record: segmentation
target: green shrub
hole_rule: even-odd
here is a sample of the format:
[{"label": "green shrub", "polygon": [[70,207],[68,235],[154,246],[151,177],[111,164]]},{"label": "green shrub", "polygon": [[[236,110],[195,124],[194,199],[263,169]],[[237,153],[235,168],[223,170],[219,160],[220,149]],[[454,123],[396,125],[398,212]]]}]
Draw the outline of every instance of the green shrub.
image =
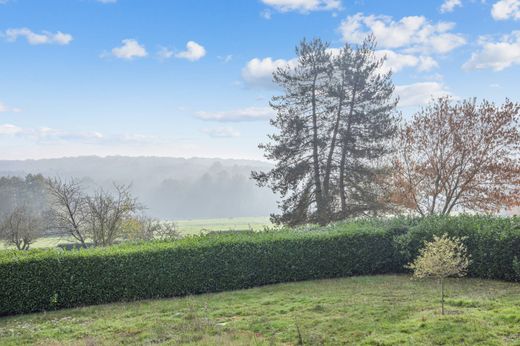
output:
[{"label": "green shrub", "polygon": [[2,285],[0,292],[0,311],[1,315],[121,301],[192,294],[244,288],[274,283],[322,278],[395,272],[396,268],[391,238],[382,230],[368,228],[355,231],[299,232],[284,231],[253,234],[232,234],[195,237],[173,242],[156,242],[72,251],[54,250],[43,250],[20,253],[10,251],[0,254],[0,278]]},{"label": "green shrub", "polygon": [[257,233],[217,234],[188,238],[172,242],[152,242],[118,245],[107,248],[95,248],[67,251],[59,249],[20,251],[0,251],[0,315],[14,314],[120,301],[176,296],[245,288],[274,283],[334,277],[404,272],[403,265],[415,258],[424,241],[445,233],[450,236],[465,237],[464,242],[472,259],[468,274],[476,277],[510,280],[520,280],[517,270],[520,254],[520,232],[518,218],[463,216],[452,217],[366,219],[334,224],[323,229],[270,231]]}]

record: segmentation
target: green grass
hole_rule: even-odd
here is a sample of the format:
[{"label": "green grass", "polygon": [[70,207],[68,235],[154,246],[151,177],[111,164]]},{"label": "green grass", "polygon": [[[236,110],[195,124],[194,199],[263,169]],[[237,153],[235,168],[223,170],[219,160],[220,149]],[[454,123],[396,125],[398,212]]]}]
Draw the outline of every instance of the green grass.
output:
[{"label": "green grass", "polygon": [[[225,218],[203,219],[196,219],[173,221],[179,230],[179,233],[183,236],[196,235],[213,231],[226,231],[247,230],[251,229],[257,231],[263,230],[266,227],[272,227],[269,217],[245,217]],[[73,237],[67,236],[49,236],[37,239],[31,246],[31,248],[38,248],[55,247],[61,244],[72,243],[76,243],[76,241]],[[2,242],[0,242],[0,250],[13,247],[8,247]]]},{"label": "green grass", "polygon": [[413,281],[407,276],[383,276],[361,277],[282,284],[244,290],[179,298],[114,304],[11,317],[0,319],[0,345],[36,344],[45,345],[76,345],[148,344],[155,343],[202,345],[294,345],[298,343],[298,328],[305,345],[331,344],[384,345],[520,345],[520,284],[474,279],[454,279],[448,281],[447,315],[441,316],[439,312],[438,287],[434,281]]},{"label": "green grass", "polygon": [[261,230],[265,227],[272,227],[269,217],[265,217],[245,217],[227,218],[205,219],[198,219],[174,221],[182,235],[189,235],[200,234],[201,232],[214,231],[245,230],[251,229],[256,231]]}]

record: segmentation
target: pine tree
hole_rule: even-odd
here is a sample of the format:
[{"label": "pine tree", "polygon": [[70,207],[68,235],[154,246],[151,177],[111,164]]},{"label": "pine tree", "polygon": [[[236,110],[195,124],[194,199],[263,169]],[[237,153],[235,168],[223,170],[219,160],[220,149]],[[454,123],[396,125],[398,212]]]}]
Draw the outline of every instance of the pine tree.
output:
[{"label": "pine tree", "polygon": [[390,73],[380,74],[383,60],[375,58],[375,42],[370,36],[360,47],[354,48],[347,44],[340,50],[329,49],[329,45],[316,38],[310,42],[303,40],[296,50],[298,59],[296,65],[278,69],[273,75],[274,82],[282,88],[284,94],[273,97],[271,105],[277,112],[277,117],[270,122],[278,131],[269,136],[270,142],[259,146],[265,153],[266,158],[277,163],[269,172],[253,172],[253,178],[262,186],[266,185],[281,195],[281,214],[272,217],[274,222],[292,225],[311,223],[326,224],[332,220],[379,209],[377,189],[373,185],[381,171],[373,165],[374,161],[386,155],[390,150],[388,143],[396,131],[394,112],[397,101],[392,99],[393,87]]}]

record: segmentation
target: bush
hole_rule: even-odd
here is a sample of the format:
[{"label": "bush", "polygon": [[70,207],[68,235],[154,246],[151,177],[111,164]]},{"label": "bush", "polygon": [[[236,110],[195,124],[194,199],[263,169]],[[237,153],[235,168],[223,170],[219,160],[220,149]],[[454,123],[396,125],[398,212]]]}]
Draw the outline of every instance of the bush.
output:
[{"label": "bush", "polygon": [[415,225],[408,228],[407,232],[395,238],[396,247],[400,253],[403,265],[417,257],[419,250],[423,245],[424,241],[431,241],[434,235],[439,236],[446,234],[451,237],[464,238],[464,245],[471,256],[472,262],[468,270],[468,276],[489,279],[495,279],[513,281],[520,279],[515,270],[514,261],[515,257],[520,258],[520,220],[517,216],[512,218],[489,216],[461,215],[459,216],[435,216],[424,218],[419,221],[415,220]]},{"label": "bush", "polygon": [[451,217],[407,218],[360,220],[328,226],[325,230],[316,229],[293,231],[288,230],[201,236],[187,238],[173,242],[159,241],[134,244],[122,244],[107,248],[95,248],[67,251],[57,249],[21,251],[0,251],[0,315],[22,313],[120,301],[166,297],[245,288],[275,283],[324,278],[404,272],[403,265],[415,258],[423,243],[445,233],[450,236],[465,237],[464,242],[473,260],[467,274],[477,277],[510,280],[518,280],[517,268],[520,255],[520,232],[518,218],[468,216]]},{"label": "bush", "polygon": [[0,315],[12,314],[129,300],[165,297],[244,288],[281,282],[355,275],[363,275],[394,272],[397,268],[391,238],[382,230],[368,228],[355,231],[299,232],[283,231],[252,234],[231,234],[194,237],[172,242],[155,242],[71,251],[56,250],[36,250],[21,254],[10,251],[0,254],[0,280],[3,286],[0,292]]}]

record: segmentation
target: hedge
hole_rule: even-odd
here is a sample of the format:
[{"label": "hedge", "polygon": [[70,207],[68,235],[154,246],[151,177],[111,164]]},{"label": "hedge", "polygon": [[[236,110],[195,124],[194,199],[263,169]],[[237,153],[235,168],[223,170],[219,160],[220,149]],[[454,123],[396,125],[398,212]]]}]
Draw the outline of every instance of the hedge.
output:
[{"label": "hedge", "polygon": [[470,276],[508,280],[520,280],[518,260],[520,256],[520,232],[518,218],[501,218],[462,216],[447,218],[364,220],[330,226],[324,229],[294,231],[290,230],[191,237],[173,242],[153,242],[69,251],[57,249],[0,252],[0,315],[15,314],[121,301],[168,297],[245,288],[276,283],[314,279],[404,272],[403,265],[414,257],[424,241],[443,233],[467,237],[465,241],[473,260],[470,270]]},{"label": "hedge", "polygon": [[361,229],[354,232],[344,231],[314,232],[293,232],[289,231],[197,237],[171,242],[157,242],[73,251],[54,250],[37,250],[23,253],[11,251],[7,254],[0,255],[0,314],[4,315],[120,301],[165,297],[237,289],[282,282],[332,277],[394,272],[398,267],[392,244],[392,239],[384,230],[370,229]]}]

